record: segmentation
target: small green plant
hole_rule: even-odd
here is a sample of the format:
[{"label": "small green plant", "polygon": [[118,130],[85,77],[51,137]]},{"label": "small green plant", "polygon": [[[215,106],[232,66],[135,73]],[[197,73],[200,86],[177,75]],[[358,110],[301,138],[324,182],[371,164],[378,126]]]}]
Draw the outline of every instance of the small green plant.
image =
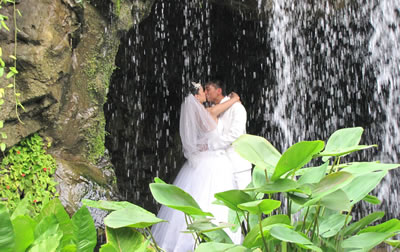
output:
[{"label": "small green plant", "polygon": [[5,204],[0,203],[0,251],[4,252],[43,251],[49,252],[64,251],[69,251],[92,252],[96,246],[97,238],[94,222],[88,209],[84,206],[82,207],[70,218],[58,198],[53,199],[45,205],[39,214],[30,211],[30,202],[25,198],[18,204],[17,208],[13,211],[7,208]]},{"label": "small green plant", "polygon": [[41,137],[37,134],[32,136],[21,141],[21,143],[11,148],[3,159],[0,165],[0,196],[7,204],[9,209],[13,210],[21,199],[27,198],[33,205],[36,212],[39,212],[43,204],[47,203],[50,199],[57,195],[55,187],[56,183],[52,177],[56,169],[56,164],[54,158],[50,155],[46,153],[46,148],[50,143],[45,146]]}]

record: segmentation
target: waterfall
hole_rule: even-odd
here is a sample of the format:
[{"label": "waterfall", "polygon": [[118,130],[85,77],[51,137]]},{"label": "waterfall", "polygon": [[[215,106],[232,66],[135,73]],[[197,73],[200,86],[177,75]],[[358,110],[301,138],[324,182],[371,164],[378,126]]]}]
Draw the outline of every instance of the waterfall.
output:
[{"label": "waterfall", "polygon": [[[335,130],[346,127],[360,126],[365,129],[361,144],[378,144],[378,148],[350,155],[344,160],[380,160],[388,163],[399,162],[400,68],[400,4],[398,0],[302,1],[259,0],[248,5],[242,1],[187,0],[181,1],[156,0],[151,15],[123,36],[117,59],[117,68],[112,79],[105,111],[109,135],[106,140],[116,171],[120,188],[126,198],[142,205],[152,205],[147,186],[156,175],[171,182],[183,162],[178,131],[179,109],[183,94],[182,87],[191,81],[204,82],[213,78],[221,79],[229,85],[229,89],[238,92],[248,113],[248,132],[265,137],[282,153],[294,143],[304,140],[326,140]],[[399,171],[392,171],[375,192],[383,202],[378,208],[386,211],[388,218],[399,217],[398,204]],[[360,211],[374,210],[368,205],[361,205]]]}]

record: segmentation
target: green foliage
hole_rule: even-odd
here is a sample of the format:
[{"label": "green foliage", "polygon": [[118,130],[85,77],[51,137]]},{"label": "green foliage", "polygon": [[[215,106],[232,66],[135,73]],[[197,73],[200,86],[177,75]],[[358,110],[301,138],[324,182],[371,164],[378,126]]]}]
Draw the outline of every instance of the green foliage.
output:
[{"label": "green foliage", "polygon": [[107,243],[102,245],[100,249],[101,252],[109,252],[130,251],[141,252],[158,250],[158,248],[154,241],[151,245],[152,238],[151,231],[147,228],[152,225],[163,221],[155,216],[154,214],[138,206],[128,202],[101,201],[94,201],[85,199],[81,202],[87,206],[106,210],[112,212],[104,219],[104,223],[106,226]]},{"label": "green foliage", "polygon": [[[97,241],[96,231],[93,220],[87,208],[84,206],[77,211],[70,219],[58,198],[55,198],[45,205],[39,215],[32,219],[29,215],[29,211],[19,212],[16,216],[15,211],[11,217],[5,204],[0,203],[0,251],[20,252],[24,251],[39,252],[44,251],[48,252],[63,251],[70,251],[91,252],[95,248]],[[26,198],[19,203],[24,205],[28,202]]]},{"label": "green foliage", "polygon": [[6,199],[6,203],[10,210],[14,210],[21,199],[26,198],[33,207],[36,212],[40,212],[42,205],[47,203],[52,198],[57,195],[55,187],[56,183],[52,177],[56,169],[56,164],[54,158],[50,155],[46,153],[46,148],[41,137],[37,134],[32,136],[21,141],[21,143],[11,148],[3,159],[0,165],[0,198]]},{"label": "green foliage", "polygon": [[[382,218],[385,213],[379,212],[373,213],[351,224],[351,212],[354,205],[363,200],[372,204],[379,204],[379,199],[369,194],[390,170],[398,168],[400,164],[384,164],[377,162],[364,162],[340,163],[341,158],[354,152],[370,148],[375,146],[359,145],[363,129],[358,127],[339,130],[333,133],[326,144],[322,141],[303,141],[292,146],[281,155],[268,141],[257,136],[243,135],[233,143],[236,151],[244,158],[256,165],[254,169],[252,183],[244,190],[231,190],[214,194],[219,203],[231,209],[244,223],[243,228],[244,240],[242,246],[221,242],[225,226],[220,226],[220,233],[216,236],[203,227],[210,223],[210,219],[204,218],[200,221],[194,221],[186,228],[198,237],[203,238],[196,251],[344,251],[368,251],[383,242],[398,247],[400,242],[388,239],[400,233],[400,220],[394,219],[375,226],[369,224]],[[160,203],[182,211],[193,221],[198,213],[186,210],[188,205],[200,209],[190,196],[172,185],[159,182],[150,185],[154,198]],[[306,167],[311,161],[323,163],[319,166]],[[275,200],[279,195],[284,195],[285,204]],[[219,228],[214,225],[214,230]],[[293,218],[294,213],[297,217]]]}]

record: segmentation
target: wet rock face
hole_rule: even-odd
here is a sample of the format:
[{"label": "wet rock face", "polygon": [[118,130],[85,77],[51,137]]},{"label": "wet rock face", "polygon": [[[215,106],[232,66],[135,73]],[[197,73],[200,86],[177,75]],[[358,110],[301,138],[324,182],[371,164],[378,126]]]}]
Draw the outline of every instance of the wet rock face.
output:
[{"label": "wet rock face", "polygon": [[[12,89],[6,89],[5,102],[1,108],[0,120],[6,121],[2,130],[7,134],[6,145],[11,147],[22,139],[36,132],[52,140],[52,146],[49,151],[56,158],[59,169],[58,178],[61,199],[71,214],[76,209],[80,199],[86,195],[100,193],[105,195],[96,199],[111,199],[115,192],[115,179],[112,169],[105,172],[98,163],[93,165],[104,153],[104,121],[103,107],[108,89],[109,78],[114,70],[114,60],[119,43],[119,35],[146,16],[150,9],[153,1],[121,1],[118,11],[111,1],[101,1],[101,5],[87,1],[80,5],[73,0],[26,0],[17,2],[16,7],[23,15],[16,17],[18,30],[16,42],[14,38],[13,5],[3,5],[2,14],[10,17],[7,22],[10,32],[0,29],[0,44],[7,67],[12,66],[13,61],[9,56],[14,54],[15,43],[17,47],[16,53],[18,74],[16,81],[16,90],[21,93],[19,100],[26,110],[18,109],[19,116],[23,123],[18,122],[15,107],[15,97]],[[91,174],[99,174],[96,179],[84,173],[89,169]],[[1,83],[9,84],[10,80],[2,79]],[[97,178],[105,177],[103,182]],[[73,189],[80,187],[78,191]]]}]

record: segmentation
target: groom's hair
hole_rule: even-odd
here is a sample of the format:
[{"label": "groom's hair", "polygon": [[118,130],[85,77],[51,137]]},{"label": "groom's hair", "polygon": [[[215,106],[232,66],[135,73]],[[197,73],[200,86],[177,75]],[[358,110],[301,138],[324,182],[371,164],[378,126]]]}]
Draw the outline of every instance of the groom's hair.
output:
[{"label": "groom's hair", "polygon": [[219,80],[210,80],[212,81],[208,81],[205,85],[206,87],[209,86],[214,86],[216,89],[221,88],[222,92],[222,95],[225,96],[226,96],[226,91],[225,84],[223,83]]}]

